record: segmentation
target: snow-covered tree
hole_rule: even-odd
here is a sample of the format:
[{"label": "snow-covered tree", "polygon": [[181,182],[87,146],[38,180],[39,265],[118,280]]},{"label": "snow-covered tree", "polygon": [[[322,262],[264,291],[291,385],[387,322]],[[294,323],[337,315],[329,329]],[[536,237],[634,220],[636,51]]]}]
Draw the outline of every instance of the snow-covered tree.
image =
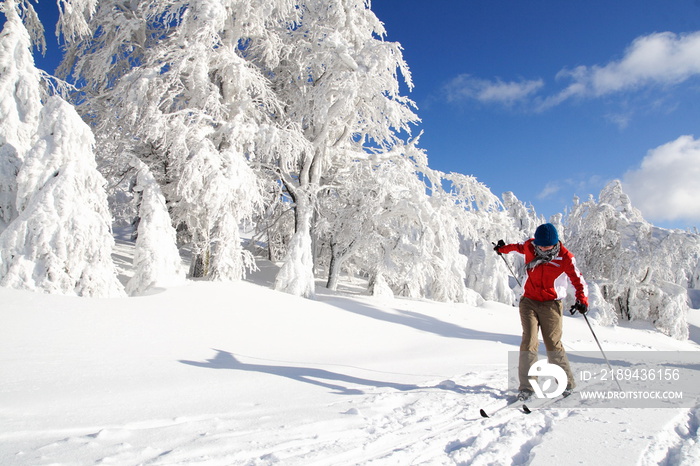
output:
[{"label": "snow-covered tree", "polygon": [[129,295],[141,294],[154,287],[181,284],[185,278],[185,273],[176,243],[176,232],[172,225],[171,219],[159,186],[147,166],[141,161],[134,159],[133,163],[137,171],[136,184],[133,189],[137,196],[137,200],[139,220],[133,261],[134,267],[134,274],[125,287]]},{"label": "snow-covered tree", "polygon": [[407,145],[399,152],[367,157],[357,156],[354,168],[346,180],[333,173],[334,180],[344,180],[326,191],[320,199],[319,244],[331,250],[329,268],[329,286],[337,284],[337,263],[341,261],[347,271],[369,277],[370,292],[376,295],[394,295],[478,304],[482,299],[475,291],[492,299],[497,298],[510,303],[513,298],[504,264],[499,263],[490,243],[493,238],[504,237],[515,229],[499,201],[488,188],[474,178],[453,173],[445,174],[428,168],[425,154],[413,145]]},{"label": "snow-covered tree", "polygon": [[513,192],[506,192],[502,194],[503,205],[508,214],[513,220],[516,228],[522,232],[522,237],[516,240],[525,239],[531,237],[534,233],[535,229],[541,224],[545,223],[544,218],[538,217],[532,205],[527,206],[518,199]]},{"label": "snow-covered tree", "polygon": [[[408,158],[398,158],[384,163],[377,168],[375,187],[377,205],[376,212],[372,219],[372,234],[369,242],[365,242],[357,259],[363,268],[370,276],[370,288],[373,293],[384,292],[390,288],[393,294],[414,298],[426,298],[449,301],[462,301],[465,293],[464,280],[465,257],[459,254],[458,245],[449,252],[446,244],[439,244],[440,239],[448,243],[450,239],[457,239],[457,232],[452,222],[447,222],[453,229],[445,235],[436,227],[440,222],[438,210],[442,207],[428,195],[425,181],[419,178],[415,165]],[[448,270],[452,264],[456,264],[456,270]]]},{"label": "snow-covered tree", "polygon": [[278,41],[272,32],[280,29],[276,25],[293,20],[293,3],[286,0],[267,1],[263,0],[185,0],[166,2],[127,2],[102,0],[90,22],[92,37],[72,43],[63,67],[85,83],[86,98],[83,112],[95,122],[100,136],[118,134],[120,143],[113,146],[115,151],[134,153],[146,164],[161,185],[175,224],[187,233],[193,252],[192,276],[205,276],[216,279],[238,279],[252,264],[252,259],[240,246],[238,227],[260,207],[260,186],[248,165],[257,161],[275,159],[276,153],[294,153],[293,130],[277,125],[271,118],[282,111],[267,79],[250,60],[251,55],[269,68],[277,65]]},{"label": "snow-covered tree", "polygon": [[698,236],[676,230],[668,230],[656,227],[645,221],[640,212],[632,206],[628,196],[623,192],[620,182],[616,180],[607,185],[600,193],[598,203],[593,199],[580,203],[576,201],[572,210],[566,219],[569,248],[575,251],[582,271],[587,280],[597,282],[605,299],[613,305],[620,316],[626,319],[651,321],[666,334],[682,339],[688,336],[687,313],[688,309],[686,288],[692,285],[692,279],[700,257],[700,242]]},{"label": "snow-covered tree", "polygon": [[58,34],[64,36],[69,43],[73,41],[90,34],[90,28],[88,22],[92,15],[95,13],[97,5],[100,0],[56,0],[59,11],[59,18],[57,26]]},{"label": "snow-covered tree", "polygon": [[254,268],[254,260],[250,253],[242,248],[239,232],[240,223],[249,220],[253,210],[260,202],[259,190],[255,176],[242,155],[231,148],[218,152],[209,139],[203,139],[200,144],[194,147],[178,183],[176,210],[178,219],[184,222],[193,236],[193,243],[197,248],[196,255],[204,261],[197,266],[204,267],[203,273],[196,273],[195,276],[208,276],[216,280],[233,280],[241,278],[246,269]]},{"label": "snow-covered tree", "polygon": [[117,278],[111,255],[114,242],[111,232],[111,217],[108,211],[104,179],[97,170],[93,150],[94,138],[89,128],[70,105],[57,96],[48,99],[40,113],[36,142],[27,154],[17,177],[17,207],[19,214],[0,235],[0,284],[16,288],[83,296],[121,296],[124,292]]},{"label": "snow-covered tree", "polygon": [[317,269],[326,266],[328,273],[327,287],[332,290],[336,290],[344,263],[367,241],[371,241],[376,221],[383,210],[380,191],[375,182],[378,168],[367,159],[366,154],[359,154],[353,163],[343,166],[336,172],[330,174],[335,183],[320,192],[318,200],[318,221],[316,227],[315,265]]},{"label": "snow-covered tree", "polygon": [[[513,288],[517,285],[511,275],[511,270],[518,274],[518,265],[513,263],[510,267],[493,251],[493,244],[500,239],[510,242],[521,241],[528,236],[515,223],[523,221],[524,216],[515,220],[508,212],[505,205],[483,184],[474,177],[453,173],[446,177],[452,187],[452,195],[459,210],[457,214],[460,222],[463,226],[460,231],[461,239],[460,252],[468,258],[465,282],[467,287],[479,293],[484,299],[493,300],[510,304],[514,302],[515,298]],[[520,202],[513,196],[503,195],[510,201],[508,205],[510,209],[525,212],[525,206],[515,207]]]},{"label": "snow-covered tree", "polygon": [[411,108],[411,102],[400,93],[398,74],[399,69],[410,87],[410,77],[398,44],[384,41],[385,30],[371,10],[367,0],[309,0],[298,3],[300,15],[298,23],[283,34],[285,52],[278,66],[269,71],[276,93],[285,103],[285,112],[281,117],[301,128],[308,144],[297,158],[280,166],[280,176],[289,194],[293,198],[296,218],[294,235],[288,247],[288,255],[276,280],[276,289],[306,296],[314,295],[312,236],[315,225],[314,213],[318,193],[323,191],[325,183],[333,183],[326,176],[331,166],[352,163],[352,154],[374,150],[381,153],[399,141],[397,132],[410,130],[409,124],[418,120]]},{"label": "snow-covered tree", "polygon": [[688,287],[691,289],[700,289],[700,260],[699,260],[690,278]]},{"label": "snow-covered tree", "polygon": [[[25,19],[29,24],[31,30],[40,31],[41,25],[37,19],[31,4],[14,0],[0,1],[0,10],[6,18],[0,37],[0,233],[17,215],[16,203],[17,187],[16,177],[26,153],[31,147],[34,141],[40,111],[42,106],[41,73],[36,69],[31,52],[32,38],[20,15],[22,11]],[[35,43],[41,47],[43,36],[39,38],[35,36]]]},{"label": "snow-covered tree", "polygon": [[[428,205],[425,183],[419,179],[414,160],[401,151],[395,150],[390,153],[379,155],[357,153],[352,164],[345,165],[342,170],[327,173],[335,182],[324,190],[319,198],[319,219],[317,227],[317,249],[321,249],[318,264],[328,266],[328,288],[335,289],[342,268],[371,276],[371,288],[377,279],[383,279],[398,294],[423,295],[424,279],[414,280],[406,274],[411,262],[416,262],[416,269],[427,268],[428,252],[421,249],[417,243],[424,237],[418,205]],[[389,255],[401,259],[401,264],[394,262],[390,265]],[[435,250],[437,246],[426,241],[422,245]],[[410,242],[412,247],[398,246]],[[412,282],[412,288],[408,288],[405,282]],[[417,257],[423,253],[427,257]],[[425,155],[418,153],[423,160]]]},{"label": "snow-covered tree", "polygon": [[96,169],[93,151],[94,139],[91,132],[71,106],[58,97],[49,97],[42,106],[42,73],[36,69],[31,54],[31,43],[43,48],[43,28],[29,1],[0,1],[0,8],[7,19],[0,40],[0,225],[7,228],[0,229],[0,285],[84,296],[111,296],[124,294],[111,259],[113,240],[111,233],[111,217],[108,212],[103,179]]}]

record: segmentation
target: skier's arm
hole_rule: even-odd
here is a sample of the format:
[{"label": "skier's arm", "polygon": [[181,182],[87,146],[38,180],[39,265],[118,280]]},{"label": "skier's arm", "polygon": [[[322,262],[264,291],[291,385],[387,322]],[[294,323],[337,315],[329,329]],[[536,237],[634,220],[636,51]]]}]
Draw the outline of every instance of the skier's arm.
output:
[{"label": "skier's arm", "polygon": [[523,254],[525,253],[525,249],[524,244],[519,243],[515,243],[513,244],[507,244],[502,246],[498,248],[498,252],[502,254],[507,254],[514,251]]}]

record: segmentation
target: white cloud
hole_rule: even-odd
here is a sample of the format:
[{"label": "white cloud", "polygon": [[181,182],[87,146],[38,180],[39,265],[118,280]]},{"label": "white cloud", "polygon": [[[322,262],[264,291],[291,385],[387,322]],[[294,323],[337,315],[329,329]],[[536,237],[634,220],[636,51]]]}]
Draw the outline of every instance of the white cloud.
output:
[{"label": "white cloud", "polygon": [[507,105],[511,105],[517,102],[526,100],[531,95],[539,90],[544,84],[542,80],[533,80],[514,82],[505,82],[499,79],[493,80],[488,80],[475,78],[467,74],[463,74],[455,78],[445,86],[448,101],[454,102],[459,100],[470,99],[476,100],[485,103],[499,103]]},{"label": "white cloud", "polygon": [[696,140],[693,136],[686,135],[649,151],[642,161],[640,167],[626,173],[623,179],[624,190],[630,197],[635,207],[639,208],[647,219],[656,221],[677,220],[700,221],[700,140]]},{"label": "white cloud", "polygon": [[[573,69],[562,69],[555,79],[569,81],[560,92],[542,92],[545,86],[543,79],[513,81],[493,80],[478,78],[465,74],[456,77],[444,87],[448,101],[474,100],[478,102],[510,106],[517,104],[530,105],[535,112],[546,111],[573,98],[594,99],[612,95],[644,90],[655,87],[667,88],[684,82],[700,75],[700,31],[684,34],[677,34],[670,32],[655,33],[636,38],[624,52],[621,59],[603,65],[579,66]],[[632,114],[629,109],[625,112],[607,116],[611,122],[622,128],[627,127]],[[665,108],[671,104],[663,99],[652,102]]]},{"label": "white cloud", "polygon": [[572,97],[598,97],[614,93],[637,89],[641,87],[655,85],[674,85],[700,74],[700,31],[688,34],[676,34],[669,32],[651,34],[637,38],[626,50],[622,59],[611,62],[603,66],[580,66],[572,70],[562,70],[556,77],[561,78],[569,78],[574,81],[565,89],[548,100],[546,106],[552,106]]},{"label": "white cloud", "polygon": [[628,112],[629,113],[610,113],[605,116],[606,120],[614,124],[622,130],[628,127],[631,119],[632,119],[632,115]]},{"label": "white cloud", "polygon": [[537,194],[536,198],[541,200],[552,196],[557,193],[561,191],[562,188],[560,184],[556,182],[548,182],[542,190]]}]

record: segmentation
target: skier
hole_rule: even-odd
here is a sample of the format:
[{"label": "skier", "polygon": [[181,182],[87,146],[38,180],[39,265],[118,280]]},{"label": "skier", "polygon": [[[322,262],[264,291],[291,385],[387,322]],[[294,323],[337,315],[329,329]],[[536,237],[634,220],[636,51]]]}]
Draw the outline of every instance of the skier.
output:
[{"label": "skier", "polygon": [[501,239],[493,248],[499,255],[514,252],[524,255],[526,272],[524,284],[524,291],[519,303],[519,309],[523,331],[520,349],[519,366],[519,384],[518,401],[525,401],[535,394],[529,382],[528,371],[537,360],[538,344],[538,328],[541,328],[549,363],[559,365],[567,375],[567,387],[562,395],[569,396],[576,384],[562,342],[563,299],[566,295],[568,281],[575,287],[576,302],[574,308],[583,314],[588,311],[587,285],[576,265],[574,255],[560,243],[557,230],[550,222],[537,227],[533,238],[519,244],[507,244]]}]

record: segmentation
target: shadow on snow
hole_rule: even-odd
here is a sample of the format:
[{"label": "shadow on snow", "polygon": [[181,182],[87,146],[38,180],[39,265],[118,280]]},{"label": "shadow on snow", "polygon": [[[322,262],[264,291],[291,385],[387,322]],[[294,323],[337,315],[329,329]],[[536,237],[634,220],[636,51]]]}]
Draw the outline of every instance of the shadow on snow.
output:
[{"label": "shadow on snow", "polygon": [[323,301],[340,309],[374,319],[409,327],[421,331],[435,334],[442,337],[472,340],[482,340],[505,343],[519,347],[521,338],[519,335],[486,332],[467,328],[420,313],[407,310],[395,309],[395,313],[383,311],[375,307],[365,305],[356,301],[346,300],[341,297],[324,296]]},{"label": "shadow on snow", "polygon": [[201,368],[234,370],[263,373],[284,377],[297,381],[327,388],[339,394],[346,395],[361,395],[366,392],[352,386],[360,386],[380,388],[389,388],[401,391],[421,390],[433,388],[462,393],[482,393],[487,387],[465,387],[446,381],[432,387],[421,386],[413,384],[405,384],[368,379],[317,368],[298,366],[253,364],[241,362],[234,353],[215,349],[217,354],[212,358],[202,362],[198,361],[179,360],[180,363]]}]

